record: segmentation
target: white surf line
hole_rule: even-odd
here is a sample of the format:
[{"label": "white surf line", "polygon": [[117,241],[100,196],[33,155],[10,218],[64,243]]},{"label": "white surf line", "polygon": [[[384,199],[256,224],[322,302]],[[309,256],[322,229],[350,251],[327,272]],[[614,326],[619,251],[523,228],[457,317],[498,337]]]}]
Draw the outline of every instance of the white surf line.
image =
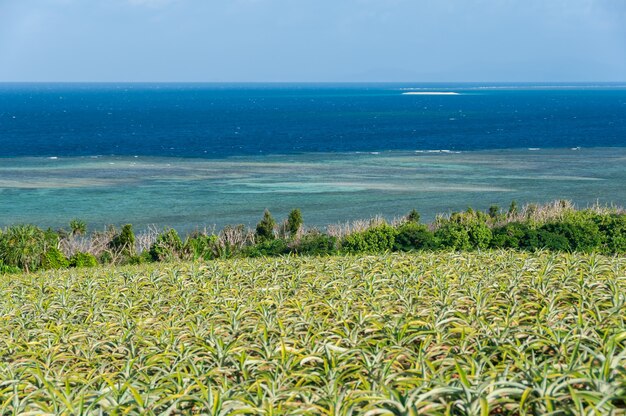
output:
[{"label": "white surf line", "polygon": [[402,95],[460,95],[459,93],[455,92],[438,92],[434,91],[424,92],[418,92],[413,91],[409,92],[403,92]]}]

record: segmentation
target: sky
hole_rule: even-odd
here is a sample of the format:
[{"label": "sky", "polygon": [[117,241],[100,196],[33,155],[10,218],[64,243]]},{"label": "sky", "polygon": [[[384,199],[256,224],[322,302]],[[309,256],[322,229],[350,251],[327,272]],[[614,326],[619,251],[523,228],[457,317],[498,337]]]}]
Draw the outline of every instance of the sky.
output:
[{"label": "sky", "polygon": [[384,81],[442,82],[463,81],[486,82],[579,82],[626,81],[626,0],[0,0],[0,82],[160,82],[353,82]]}]

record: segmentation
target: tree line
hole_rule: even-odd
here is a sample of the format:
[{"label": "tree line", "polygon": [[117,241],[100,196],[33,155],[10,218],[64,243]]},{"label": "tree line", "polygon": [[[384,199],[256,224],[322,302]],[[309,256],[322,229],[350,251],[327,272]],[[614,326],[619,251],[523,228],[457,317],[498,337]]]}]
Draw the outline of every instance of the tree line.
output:
[{"label": "tree line", "polygon": [[161,261],[190,260],[212,260],[221,258],[293,255],[321,255],[375,253],[395,251],[512,249],[531,251],[544,249],[558,251],[615,254],[626,253],[626,213],[621,208],[596,206],[578,210],[568,201],[556,201],[545,205],[528,204],[521,208],[513,201],[507,211],[492,205],[487,211],[467,210],[439,216],[429,224],[422,223],[419,214],[415,209],[403,217],[390,222],[380,218],[327,226],[325,231],[305,227],[301,210],[295,209],[279,224],[267,209],[255,228],[251,229],[241,224],[226,226],[218,232],[194,231],[183,239],[173,227],[162,230],[152,229],[136,234],[131,224],[124,225],[119,229],[111,225],[103,231],[87,232],[87,224],[80,220],[71,220],[68,229],[43,229],[31,224],[22,224],[6,227],[0,231],[0,273],[30,272],[41,269],[57,269],[73,267],[92,267],[101,264],[138,264]]}]

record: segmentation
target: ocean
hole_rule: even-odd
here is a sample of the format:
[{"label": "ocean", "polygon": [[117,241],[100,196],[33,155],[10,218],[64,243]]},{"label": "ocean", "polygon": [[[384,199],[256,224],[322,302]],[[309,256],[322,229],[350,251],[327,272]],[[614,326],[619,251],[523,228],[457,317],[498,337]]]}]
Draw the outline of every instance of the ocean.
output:
[{"label": "ocean", "polygon": [[466,84],[402,84],[0,84],[0,226],[25,222],[54,227],[64,226],[73,218],[85,219],[94,229],[109,224],[133,223],[137,228],[173,226],[181,231],[238,223],[253,225],[267,208],[280,218],[293,208],[301,208],[307,225],[318,226],[381,214],[390,219],[416,208],[428,220],[437,213],[468,208],[486,209],[489,205],[570,199],[582,206],[595,203],[626,205],[626,85]]}]

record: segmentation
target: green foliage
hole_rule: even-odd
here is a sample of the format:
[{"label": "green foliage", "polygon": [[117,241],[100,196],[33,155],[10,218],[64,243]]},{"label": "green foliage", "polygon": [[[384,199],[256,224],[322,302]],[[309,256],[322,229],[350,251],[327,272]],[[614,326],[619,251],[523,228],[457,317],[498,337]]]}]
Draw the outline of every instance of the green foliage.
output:
[{"label": "green foliage", "polygon": [[406,218],[407,222],[414,223],[420,223],[420,221],[421,217],[419,212],[416,210],[414,209],[410,211]]},{"label": "green foliage", "polygon": [[144,250],[141,254],[137,254],[130,256],[126,258],[124,263],[123,264],[135,265],[139,265],[153,262],[154,261],[151,255],[149,250]]},{"label": "green foliage", "polygon": [[484,249],[488,248],[492,237],[492,231],[488,224],[489,218],[487,215],[479,211],[475,211],[470,208],[465,213],[453,213],[448,220],[444,220],[440,227],[435,231],[435,235],[440,245],[444,248],[455,250],[463,250]]},{"label": "green foliage", "polygon": [[293,209],[289,214],[287,220],[287,229],[292,237],[296,236],[303,224],[303,220],[302,215],[300,209]]},{"label": "green foliage", "polygon": [[540,247],[550,250],[555,251],[571,251],[570,243],[564,235],[544,229],[538,230],[539,243]]},{"label": "green foliage", "polygon": [[398,227],[394,242],[394,251],[432,250],[436,248],[436,242],[433,233],[429,231],[427,226],[419,224],[416,222],[408,222]]},{"label": "green foliage", "polygon": [[215,235],[210,235],[198,234],[189,236],[186,240],[183,249],[187,257],[196,260],[200,259],[205,260],[211,260],[220,257],[220,251],[218,241],[218,237]]},{"label": "green foliage", "polygon": [[158,235],[156,240],[150,248],[150,255],[153,261],[169,261],[182,258],[183,249],[183,243],[175,229],[171,228]]},{"label": "green foliage", "polygon": [[446,222],[436,230],[434,234],[440,247],[455,250],[469,250],[473,248],[470,242],[469,234],[466,227],[461,224],[450,222]]},{"label": "green foliage", "polygon": [[299,254],[319,256],[320,255],[329,255],[337,252],[337,241],[336,237],[321,233],[315,230],[309,232],[304,235],[293,249],[293,251]]},{"label": "green foliage", "polygon": [[89,253],[77,252],[69,258],[69,265],[76,268],[93,267],[97,266],[98,262],[95,256]]},{"label": "green foliage", "polygon": [[597,225],[600,235],[601,233],[603,247],[602,251],[606,253],[616,253],[621,254],[626,253],[626,215],[612,214],[605,215],[596,215],[592,218]]},{"label": "green foliage", "polygon": [[261,221],[257,224],[256,229],[256,236],[260,242],[267,240],[273,240],[275,237],[274,230],[276,226],[276,223],[269,210],[264,210],[264,215]]},{"label": "green foliage", "polygon": [[100,255],[99,262],[102,264],[110,264],[113,262],[113,258],[110,252],[109,251],[105,251]]},{"label": "green foliage", "polygon": [[518,205],[516,201],[514,200],[512,200],[508,210],[508,214],[510,215],[514,215],[518,213]]},{"label": "green foliage", "polygon": [[537,230],[525,223],[513,222],[500,227],[493,229],[493,237],[490,245],[493,248],[514,249],[531,250],[535,250],[541,247]]},{"label": "green foliage", "polygon": [[73,235],[85,235],[87,231],[87,225],[85,221],[78,219],[72,219],[69,224],[72,236]]},{"label": "green foliage", "polygon": [[264,240],[259,243],[249,246],[245,247],[241,252],[241,256],[246,257],[262,257],[277,256],[289,253],[289,248],[285,240],[281,239],[275,239],[271,240]]},{"label": "green foliage", "polygon": [[[567,250],[583,252],[591,252],[599,249],[603,241],[603,237],[601,233],[598,225],[594,219],[595,215],[582,211],[580,212],[572,212],[567,215],[560,221],[553,221],[545,224],[540,228],[540,232],[546,232],[558,235],[564,237],[567,241],[566,245],[560,243],[556,245],[568,246]],[[555,237],[549,237],[553,245]]]},{"label": "green foliage", "polygon": [[70,263],[69,261],[61,251],[55,247],[48,247],[46,251],[43,256],[41,266],[44,269],[58,269],[65,268],[69,267]]},{"label": "green foliage", "polygon": [[114,237],[109,244],[110,248],[120,252],[126,256],[130,256],[134,255],[135,251],[135,236],[133,230],[132,224],[125,224],[122,228],[119,234]]},{"label": "green foliage", "polygon": [[23,275],[0,276],[0,415],[369,415],[519,415],[624,415],[626,324],[623,311],[626,288],[626,257],[545,252],[525,253],[498,250],[482,253],[422,253],[314,258],[296,256],[268,259],[236,259],[203,264],[175,263]]},{"label": "green foliage", "polygon": [[0,237],[0,259],[5,265],[9,266],[18,267],[28,272],[36,270],[41,264],[42,259],[46,249],[46,234],[39,228],[33,225],[28,224],[26,225],[18,225],[7,228],[5,232]]},{"label": "green foliage", "polygon": [[393,250],[395,239],[397,232],[395,228],[387,224],[383,224],[378,226],[370,228],[362,232],[356,232],[345,237],[341,244],[342,250],[348,253],[380,253]]},{"label": "green foliage", "polygon": [[488,212],[489,217],[493,220],[496,220],[500,218],[501,216],[500,206],[494,204],[489,207]]},{"label": "green foliage", "polygon": [[22,271],[19,267],[15,266],[12,266],[4,264],[2,260],[0,260],[0,275],[3,274],[11,274],[22,273]]},{"label": "green foliage", "polygon": [[[493,206],[486,212],[469,210],[451,214],[449,218],[438,218],[432,226],[434,233],[426,226],[419,223],[419,213],[414,210],[406,216],[406,221],[396,228],[384,224],[346,236],[342,241],[318,231],[309,232],[303,236],[297,235],[302,225],[302,216],[298,209],[292,210],[285,224],[286,237],[274,242],[276,223],[267,209],[256,229],[256,245],[244,225],[226,226],[218,235],[192,234],[183,243],[175,230],[169,229],[160,234],[154,244],[140,255],[135,252],[135,238],[131,224],[127,224],[118,233],[113,226],[103,233],[93,233],[91,237],[102,247],[101,242],[110,240],[105,250],[98,249],[101,264],[143,264],[148,262],[180,259],[207,260],[237,256],[278,256],[290,252],[313,255],[326,255],[341,251],[347,253],[381,253],[387,251],[403,251],[449,249],[462,251],[491,248],[511,249],[532,251],[541,249],[575,252],[597,252],[609,254],[626,254],[626,215],[618,211],[594,209],[576,211],[566,201],[546,207],[526,206],[527,215],[518,222],[505,223],[512,218],[504,216],[497,206]],[[17,270],[33,271],[41,267],[48,269],[65,268],[74,263],[64,257],[59,250],[61,240],[71,236],[62,230],[56,232],[49,228],[44,231],[33,225],[17,225],[0,232],[0,264],[4,270]],[[75,231],[85,228],[80,220],[72,220],[73,235],[84,231]],[[510,212],[516,212],[516,205],[513,201]]]},{"label": "green foliage", "polygon": [[58,247],[59,241],[60,241],[60,237],[59,233],[55,231],[50,228],[47,228],[44,232],[44,238],[46,247]]}]

